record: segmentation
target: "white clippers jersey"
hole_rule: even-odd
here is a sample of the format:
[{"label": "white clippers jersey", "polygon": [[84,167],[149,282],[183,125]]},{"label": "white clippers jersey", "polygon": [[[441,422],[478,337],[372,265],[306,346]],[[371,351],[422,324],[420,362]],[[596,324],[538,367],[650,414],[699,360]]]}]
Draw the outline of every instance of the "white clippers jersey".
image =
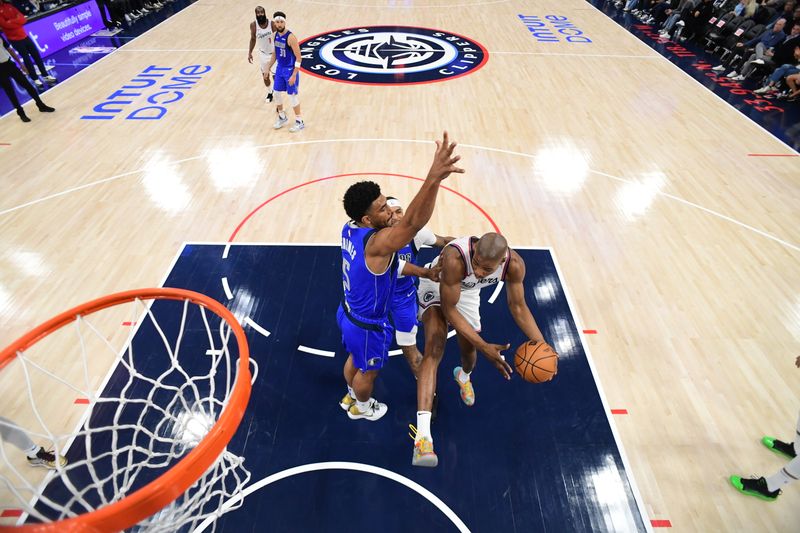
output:
[{"label": "white clippers jersey", "polygon": [[261,28],[256,20],[255,22],[256,40],[256,47],[261,53],[269,56],[273,53],[274,45],[273,41],[274,37],[270,19],[267,19],[266,28]]},{"label": "white clippers jersey", "polygon": [[[480,279],[475,276],[471,261],[474,249],[474,244],[479,240],[475,237],[462,237],[452,241],[446,246],[452,246],[458,250],[463,260],[466,267],[466,275],[461,282],[461,288],[462,294],[466,291],[478,291],[483,288],[504,281],[507,270],[510,263],[511,254],[510,249],[507,250],[506,259],[496,270],[486,277]],[[439,256],[432,263],[433,266],[439,262]]]}]

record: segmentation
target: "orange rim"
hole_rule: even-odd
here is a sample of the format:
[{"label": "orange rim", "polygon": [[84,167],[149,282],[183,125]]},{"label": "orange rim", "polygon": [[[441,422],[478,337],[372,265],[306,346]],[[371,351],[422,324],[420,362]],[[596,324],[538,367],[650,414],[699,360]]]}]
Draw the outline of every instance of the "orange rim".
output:
[{"label": "orange rim", "polygon": [[251,377],[249,365],[249,349],[243,329],[231,312],[219,302],[198,292],[173,288],[148,288],[126,291],[105,296],[73,308],[56,316],[33,329],[0,352],[0,369],[14,359],[18,353],[25,350],[46,336],[81,316],[85,316],[109,307],[139,299],[146,300],[154,299],[188,300],[210,310],[225,320],[231,327],[236,338],[239,350],[239,360],[236,378],[227,406],[204,439],[188,454],[169,470],[156,479],[119,501],[80,516],[46,524],[32,524],[15,527],[0,526],[0,531],[31,532],[95,532],[124,530],[152,515],[179,497],[205,472],[222,452],[234,434],[244,414],[251,391]]}]

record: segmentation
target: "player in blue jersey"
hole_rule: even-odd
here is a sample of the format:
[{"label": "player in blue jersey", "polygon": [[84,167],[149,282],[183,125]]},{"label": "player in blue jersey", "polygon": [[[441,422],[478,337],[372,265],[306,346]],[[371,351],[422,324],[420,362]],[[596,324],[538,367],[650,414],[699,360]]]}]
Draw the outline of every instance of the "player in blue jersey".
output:
[{"label": "player in blue jersey", "polygon": [[455,166],[461,157],[453,154],[457,143],[451,143],[445,131],[442,140],[436,142],[436,151],[430,168],[421,188],[409,205],[405,215],[396,225],[392,225],[394,215],[378,185],[369,181],[359,182],[349,187],[344,196],[344,208],[351,220],[342,228],[342,275],[344,298],[337,312],[337,321],[342,332],[342,343],[349,354],[343,370],[348,392],[340,403],[351,419],[377,420],[387,412],[387,406],[372,398],[374,382],[389,355],[388,351],[394,331],[387,319],[399,269],[404,270],[396,253],[407,245],[429,220],[432,214],[441,182],[452,173],[464,173],[463,169]]},{"label": "player in blue jersey", "polygon": [[[404,276],[398,278],[390,310],[390,314],[395,331],[395,339],[416,378],[422,360],[422,356],[417,347],[418,316],[417,293],[417,283],[414,277]],[[421,248],[433,246],[441,248],[455,238],[450,236],[439,236],[426,227],[415,235],[411,242],[401,249],[398,253],[400,259],[412,264],[416,263],[418,253]],[[387,203],[394,214],[395,224],[402,220],[404,213],[402,205],[395,197],[387,197]]]},{"label": "player in blue jersey", "polygon": [[278,117],[273,127],[278,130],[289,121],[283,107],[284,94],[288,94],[290,102],[295,114],[295,124],[288,130],[293,133],[304,129],[304,122],[301,113],[299,98],[299,89],[301,57],[298,41],[295,35],[286,28],[286,15],[280,11],[276,11],[273,16],[273,21],[275,29],[274,42],[274,51],[267,72],[277,60],[274,84],[274,98],[277,105],[276,109]]}]

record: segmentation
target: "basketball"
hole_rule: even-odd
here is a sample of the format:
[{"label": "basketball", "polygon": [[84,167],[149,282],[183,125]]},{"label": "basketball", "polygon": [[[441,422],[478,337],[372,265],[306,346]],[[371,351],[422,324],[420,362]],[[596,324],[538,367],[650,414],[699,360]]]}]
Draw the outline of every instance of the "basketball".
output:
[{"label": "basketball", "polygon": [[515,353],[515,367],[520,376],[526,381],[532,383],[542,383],[552,380],[557,371],[558,360],[558,356],[551,346],[545,342],[541,342],[535,343],[531,341],[527,341],[518,347]]}]

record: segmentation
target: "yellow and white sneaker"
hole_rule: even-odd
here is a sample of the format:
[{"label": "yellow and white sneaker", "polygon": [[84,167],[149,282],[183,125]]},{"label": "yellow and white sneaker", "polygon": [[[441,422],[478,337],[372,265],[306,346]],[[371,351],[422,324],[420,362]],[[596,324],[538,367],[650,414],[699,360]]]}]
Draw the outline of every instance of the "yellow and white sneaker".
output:
[{"label": "yellow and white sneaker", "polygon": [[438,458],[433,449],[433,443],[431,439],[427,437],[416,438],[417,436],[417,430],[415,426],[411,424],[408,425],[411,430],[410,436],[415,439],[412,460],[412,466],[427,467],[436,467],[438,464]]},{"label": "yellow and white sneaker", "polygon": [[387,405],[379,402],[372,397],[368,402],[368,406],[366,411],[361,411],[355,402],[348,408],[347,413],[348,417],[352,419],[365,419],[371,421],[376,421],[385,415],[388,411]]},{"label": "yellow and white sneaker", "polygon": [[354,405],[356,401],[350,394],[348,391],[339,403],[340,406],[343,410],[348,411],[351,405]]},{"label": "yellow and white sneaker", "polygon": [[454,368],[453,373],[454,378],[460,389],[460,396],[464,404],[468,406],[474,405],[475,401],[475,393],[471,381],[467,379],[467,383],[463,383],[459,380],[459,376],[462,372],[462,367],[459,366]]}]

